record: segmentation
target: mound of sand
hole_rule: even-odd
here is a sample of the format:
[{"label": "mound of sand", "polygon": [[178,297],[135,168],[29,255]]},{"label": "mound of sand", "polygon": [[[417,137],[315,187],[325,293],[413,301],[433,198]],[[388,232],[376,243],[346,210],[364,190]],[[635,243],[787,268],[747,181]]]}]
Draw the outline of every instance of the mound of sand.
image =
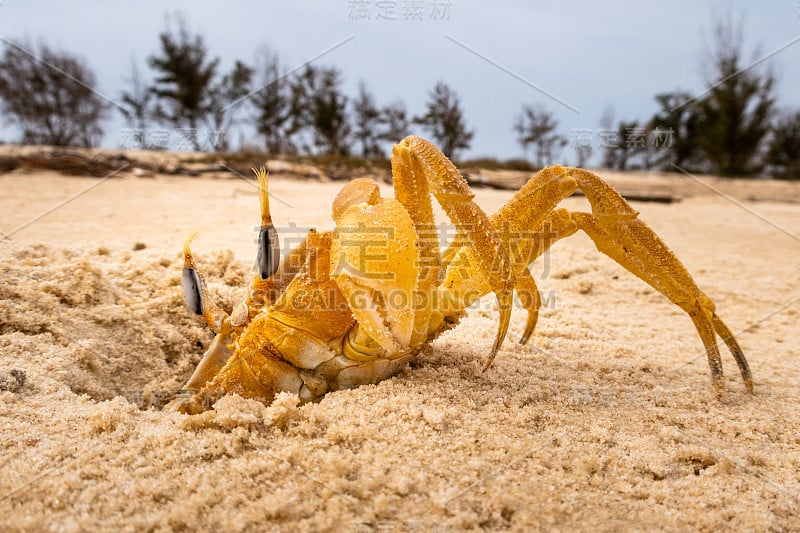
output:
[{"label": "mound of sand", "polygon": [[[756,393],[747,395],[730,356],[725,358],[728,391],[720,402],[713,396],[704,351],[687,315],[598,252],[584,235],[561,243],[532,269],[546,298],[537,332],[527,347],[515,343],[524,325],[524,313],[515,310],[509,337],[488,372],[480,370],[497,328],[497,313],[489,297],[397,377],[372,386],[329,394],[320,403],[300,405],[292,395],[282,395],[270,406],[229,396],[203,415],[185,416],[159,410],[190,374],[212,335],[184,306],[180,286],[180,245],[190,230],[202,231],[193,248],[215,299],[228,309],[241,295],[251,268],[258,203],[251,184],[236,180],[120,177],[97,185],[97,180],[39,174],[2,177],[2,229],[10,238],[0,242],[0,421],[3,455],[0,461],[0,529],[7,530],[325,530],[600,529],[698,529],[797,530],[800,483],[800,416],[797,411],[800,242],[800,205],[770,203],[735,204],[714,195],[670,205],[635,204],[642,214],[684,262],[737,335],[754,370]],[[340,184],[273,181],[273,213],[278,228],[330,227],[328,208]],[[509,197],[509,192],[478,190],[478,201],[490,213]],[[568,199],[567,207],[579,208],[584,200]]]}]

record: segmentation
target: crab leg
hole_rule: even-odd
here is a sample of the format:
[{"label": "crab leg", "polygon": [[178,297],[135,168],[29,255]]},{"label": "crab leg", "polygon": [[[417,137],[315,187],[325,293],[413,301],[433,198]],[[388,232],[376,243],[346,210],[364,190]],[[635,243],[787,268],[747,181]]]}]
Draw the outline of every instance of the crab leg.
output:
[{"label": "crab leg", "polygon": [[[396,199],[403,205],[413,221],[418,238],[420,271],[418,277],[417,290],[419,294],[430,294],[439,285],[442,262],[429,188],[422,165],[418,159],[411,156],[411,151],[394,148],[391,156],[392,174]],[[415,320],[411,343],[412,347],[416,348],[426,340],[433,308],[429,301],[421,305],[419,301],[415,307]]]},{"label": "crab leg", "polygon": [[[518,269],[516,290],[528,314],[525,330],[520,340],[520,344],[525,344],[533,333],[537,321],[541,298],[533,277],[530,273],[527,266],[547,251],[556,240],[572,235],[578,230],[577,226],[566,209],[559,209],[550,213],[545,219],[538,230],[534,232],[530,239],[519,238],[515,239],[515,252],[512,256],[515,265]],[[499,224],[502,217],[493,218],[493,222]],[[525,265],[524,268],[519,269],[520,265]],[[526,291],[530,296],[526,297]]]},{"label": "crab leg", "polygon": [[724,388],[721,357],[716,341],[715,332],[721,336],[728,346],[738,365],[744,382],[749,393],[753,390],[752,376],[743,353],[727,327],[715,313],[715,305],[697,286],[686,269],[655,233],[644,223],[635,218],[615,220],[610,217],[596,216],[586,213],[572,213],[573,218],[581,229],[592,239],[599,250],[660,292],[685,311],[691,318],[705,347],[712,376],[712,382],[717,395],[721,394]]},{"label": "crab leg", "polygon": [[[514,275],[514,286],[528,315],[526,326],[520,342],[525,344],[535,328],[541,301],[535,281],[528,270],[528,266],[551,246],[555,240],[572,234],[578,229],[565,209],[552,211],[558,203],[576,189],[577,185],[564,168],[551,167],[542,170],[532,177],[510,201],[490,218],[491,223],[506,244]],[[466,242],[460,234],[445,252],[444,257],[448,270],[444,287],[457,287],[461,290],[480,287],[480,283],[471,282],[465,285],[464,280],[457,281],[453,278],[456,267],[463,269],[465,258],[457,253]],[[472,276],[485,276],[485,269],[479,268],[472,272]],[[444,299],[455,297],[455,295],[444,295]],[[451,265],[456,260],[459,265]],[[464,301],[467,305],[472,302]]]},{"label": "crab leg", "polygon": [[541,306],[541,297],[534,279],[529,270],[524,269],[516,275],[516,290],[522,305],[528,313],[525,328],[519,342],[524,345],[526,344],[534,331],[538,320],[539,310]]},{"label": "crab leg", "polygon": [[[583,169],[554,166],[540,172],[491,219],[496,226],[508,225],[515,231],[522,231],[526,224],[535,224],[543,219],[555,197],[536,193],[548,182],[546,171],[564,176],[561,198],[570,194],[576,188],[568,186],[570,181],[583,191],[592,208],[592,213],[571,213],[563,209],[554,211],[550,217],[555,238],[544,241],[535,235],[530,244],[524,244],[523,253],[515,256],[515,266],[519,266],[519,258],[529,257],[531,261],[546,251],[555,241],[570,235],[580,228],[593,240],[598,250],[609,256],[626,269],[656,289],[685,311],[691,318],[706,349],[715,390],[719,395],[723,389],[721,357],[716,343],[715,332],[724,340],[736,361],[748,391],[753,391],[752,377],[745,357],[730,331],[716,314],[713,302],[699,289],[688,271],[657,235],[643,222],[637,219],[638,214],[616,191],[594,174]],[[530,199],[536,194],[544,203],[538,204]]]},{"label": "crab leg", "polygon": [[712,322],[715,333],[721,337],[734,357],[744,380],[748,391],[752,392],[753,388],[752,375],[747,361],[742,351],[729,328],[724,323],[715,313],[712,313]]},{"label": "crab leg", "polygon": [[595,175],[582,169],[570,168],[570,172],[592,205],[592,215],[573,214],[573,218],[595,243],[598,248],[663,294],[690,315],[705,346],[712,374],[712,381],[717,394],[721,394],[723,388],[721,359],[714,334],[719,334],[727,344],[738,365],[748,392],[753,390],[752,376],[745,358],[729,329],[716,314],[714,304],[697,286],[688,271],[657,235],[644,223],[637,219],[637,214],[617,192]]},{"label": "crab leg", "polygon": [[[520,339],[521,344],[526,344],[536,327],[541,299],[535,280],[528,269],[528,265],[549,249],[554,242],[575,233],[578,228],[566,209],[558,209],[547,216],[536,231],[520,231],[511,232],[504,219],[496,214],[491,219],[496,228],[504,226],[503,237],[510,243],[510,257],[515,270],[515,287],[521,303],[528,313],[525,329]],[[464,242],[456,240],[445,253],[447,268],[444,281],[439,288],[439,302],[453,302],[449,306],[450,314],[470,305],[479,297],[491,291],[484,271],[476,265],[473,250],[463,246]],[[441,322],[434,321],[431,325],[430,332],[435,331]]]},{"label": "crab leg", "polygon": [[[470,245],[476,252],[475,257],[480,267],[486,274],[490,286],[497,298],[500,315],[500,324],[486,367],[490,365],[507,332],[513,303],[514,276],[508,254],[508,248],[485,213],[472,200],[474,196],[466,181],[449,159],[430,142],[415,136],[408,136],[393,148],[393,161],[401,162],[409,159],[416,160],[412,163],[410,176],[417,182],[425,181],[428,187],[449,218],[464,231]],[[417,191],[426,190],[420,186]]]}]

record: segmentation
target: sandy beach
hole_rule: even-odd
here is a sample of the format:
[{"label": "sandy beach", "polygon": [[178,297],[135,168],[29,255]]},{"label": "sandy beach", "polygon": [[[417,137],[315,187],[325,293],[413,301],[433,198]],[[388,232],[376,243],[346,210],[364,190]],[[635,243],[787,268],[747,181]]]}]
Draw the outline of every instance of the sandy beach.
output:
[{"label": "sandy beach", "polygon": [[[559,243],[531,269],[546,299],[535,335],[526,347],[516,343],[526,322],[523,310],[514,311],[509,335],[488,372],[481,371],[499,322],[492,297],[482,300],[456,328],[445,333],[398,376],[375,385],[329,394],[317,403],[299,405],[296,397],[284,393],[270,406],[231,395],[202,415],[187,416],[161,410],[192,372],[213,334],[186,308],[180,286],[182,241],[193,231],[200,232],[192,247],[215,300],[229,310],[244,293],[254,260],[258,201],[253,180],[121,175],[106,179],[38,172],[0,174],[0,401],[0,529],[7,531],[164,531],[183,530],[380,531],[543,530],[800,531],[800,345],[797,339],[800,304],[800,204],[708,193],[670,204],[638,202],[632,204],[680,258],[739,339],[754,374],[755,394],[747,394],[732,358],[723,346],[726,391],[720,400],[713,394],[704,348],[687,314],[599,252],[583,233]],[[331,229],[330,204],[343,183],[273,179],[270,184],[273,218],[287,250],[310,227]],[[476,189],[476,201],[490,214],[511,197],[511,191]],[[586,200],[570,197],[563,205],[580,210]],[[740,181],[742,189],[759,191],[759,181]]]}]

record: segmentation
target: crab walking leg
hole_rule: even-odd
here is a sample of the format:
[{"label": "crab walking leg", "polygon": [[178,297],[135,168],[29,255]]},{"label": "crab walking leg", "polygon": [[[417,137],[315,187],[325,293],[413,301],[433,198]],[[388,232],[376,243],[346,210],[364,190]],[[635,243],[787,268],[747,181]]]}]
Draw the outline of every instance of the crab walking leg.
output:
[{"label": "crab walking leg", "polygon": [[[566,209],[552,211],[562,199],[576,190],[577,184],[564,167],[555,166],[540,170],[497,212],[489,219],[492,225],[502,238],[509,252],[515,287],[522,304],[528,313],[526,326],[520,342],[526,343],[535,329],[541,300],[535,281],[527,267],[538,257],[546,251],[554,241],[572,234],[577,230]],[[458,257],[457,250],[464,245],[464,240],[458,237],[444,253],[445,265],[449,266]],[[464,281],[456,282],[452,278],[447,286],[464,288]]]},{"label": "crab walking leg", "polygon": [[[597,176],[585,170],[570,168],[570,172],[592,205],[592,217],[573,215],[579,225],[595,242],[599,249],[613,242],[617,246],[608,246],[609,250],[617,254],[613,258],[666,296],[690,315],[705,346],[712,374],[712,382],[718,395],[723,389],[721,358],[714,335],[714,331],[722,337],[736,361],[748,391],[752,392],[753,386],[750,370],[742,351],[729,330],[715,312],[715,305],[697,286],[688,271],[657,235],[645,224],[636,218],[637,214],[619,194]],[[624,258],[637,271],[632,269],[622,262]],[[613,215],[618,212],[623,213],[621,217]]]},{"label": "crab walking leg", "polygon": [[[431,191],[451,221],[464,230],[471,247],[476,251],[475,258],[486,275],[490,286],[497,298],[500,315],[500,322],[496,338],[485,366],[489,367],[507,332],[513,303],[514,277],[507,247],[485,213],[472,200],[474,196],[466,181],[449,159],[430,142],[415,136],[408,136],[393,148],[398,157],[409,157],[417,160],[422,173]],[[416,176],[418,181],[423,176]]]},{"label": "crab walking leg", "polygon": [[[532,231],[521,231],[512,235],[507,232],[503,237],[510,241],[510,256],[515,269],[515,287],[521,303],[528,313],[525,328],[520,340],[521,344],[526,344],[536,327],[541,299],[536,283],[528,268],[529,264],[547,251],[555,241],[573,235],[578,228],[567,209],[559,209],[550,213],[545,217],[538,230]],[[445,281],[439,287],[438,301],[448,303],[447,308],[451,315],[472,304],[476,300],[491,291],[485,272],[477,265],[474,256],[474,251],[467,247],[452,244],[446,252],[446,257],[451,257],[446,263]],[[445,316],[437,316],[430,325],[429,334],[437,330]],[[507,226],[504,218],[495,215],[492,220],[496,227]],[[513,216],[510,210],[505,212],[503,216]]]},{"label": "crab walking leg", "polygon": [[418,348],[427,338],[429,325],[433,311],[433,307],[427,296],[439,285],[441,272],[441,256],[438,233],[436,229],[429,188],[422,165],[418,159],[411,156],[411,152],[395,146],[392,152],[391,161],[395,198],[403,205],[413,221],[417,236],[420,270],[418,275],[417,292],[418,297],[415,303],[414,329],[411,340],[412,349]]},{"label": "crab walking leg", "polygon": [[535,329],[538,320],[539,310],[541,306],[541,298],[538,288],[532,275],[526,268],[522,271],[516,274],[516,290],[522,305],[527,310],[527,316],[525,328],[519,342],[523,345],[527,343]]},{"label": "crab walking leg", "polygon": [[303,383],[297,368],[279,359],[277,355],[266,353],[265,347],[248,344],[240,344],[233,355],[228,358],[222,368],[192,396],[188,398],[178,398],[167,405],[167,409],[173,409],[186,414],[195,414],[208,410],[220,398],[228,394],[235,393],[245,398],[251,398],[266,402],[272,401],[277,393],[285,391],[298,394]]},{"label": "crab walking leg", "polygon": [[741,374],[745,382],[746,387],[749,392],[753,392],[753,386],[752,375],[747,361],[741,349],[730,330],[722,320],[718,317],[716,313],[712,313],[712,322],[715,333],[721,337],[735,358]]},{"label": "crab walking leg", "polygon": [[721,394],[724,388],[721,357],[714,334],[716,330],[727,344],[738,365],[747,390],[752,393],[753,387],[752,376],[743,353],[728,329],[715,312],[715,305],[697,286],[686,269],[655,233],[645,224],[637,219],[612,221],[609,217],[599,218],[587,213],[573,213],[573,218],[581,229],[593,240],[598,250],[606,254],[628,270],[663,294],[687,313],[692,320],[705,347],[712,376],[712,382],[716,393]]},{"label": "crab walking leg", "polygon": [[492,223],[508,244],[516,279],[515,288],[522,304],[528,314],[525,330],[520,340],[521,345],[527,343],[536,326],[541,300],[535,281],[528,268],[531,263],[549,249],[553,242],[573,234],[578,229],[566,209],[552,210],[561,199],[573,193],[577,186],[575,182],[563,167],[556,166],[542,169],[522,187],[519,192],[497,212],[491,218]]},{"label": "crab walking leg", "polygon": [[230,334],[217,334],[208,349],[204,354],[190,378],[181,389],[188,392],[196,393],[217,375],[231,356],[232,352],[228,347],[232,340]]},{"label": "crab walking leg", "polygon": [[[515,241],[511,256],[517,272],[517,289],[520,293],[519,266],[533,261],[557,241],[573,234],[580,228],[594,241],[597,248],[635,275],[652,286],[689,314],[706,349],[712,374],[712,382],[718,395],[723,390],[721,357],[714,336],[715,332],[724,340],[736,361],[748,391],[752,391],[753,385],[749,366],[741,349],[729,329],[716,314],[714,304],[697,286],[690,274],[658,236],[644,223],[638,219],[638,213],[612,188],[597,176],[582,169],[554,166],[539,172],[502,208],[491,219],[496,228],[505,228],[506,238]],[[550,207],[573,192],[576,187],[583,191],[592,207],[592,213],[572,213],[563,208],[547,213]],[[552,182],[547,173],[561,176],[561,189],[556,196],[545,188]],[[527,238],[523,237],[526,224],[530,227],[543,220],[539,229]],[[529,313],[527,333],[532,320],[533,306],[525,306]]]},{"label": "crab walking leg", "polygon": [[538,229],[529,236],[523,234],[516,238],[512,247],[512,259],[517,268],[524,263],[525,267],[518,271],[516,289],[522,304],[528,313],[526,327],[520,341],[521,345],[527,343],[535,328],[541,303],[541,298],[533,277],[528,269],[528,265],[549,250],[553,243],[560,239],[573,235],[579,229],[566,209],[558,209],[549,214]]}]

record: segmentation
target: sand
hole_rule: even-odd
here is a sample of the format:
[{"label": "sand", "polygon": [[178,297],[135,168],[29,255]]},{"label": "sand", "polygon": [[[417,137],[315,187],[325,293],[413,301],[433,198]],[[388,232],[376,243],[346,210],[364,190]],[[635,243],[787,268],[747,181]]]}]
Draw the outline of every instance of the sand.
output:
[{"label": "sand", "polygon": [[[0,531],[148,530],[415,531],[502,530],[799,530],[800,448],[798,314],[800,310],[800,204],[729,200],[712,194],[669,205],[636,202],[635,207],[684,262],[739,339],[755,376],[755,395],[746,393],[731,357],[724,353],[727,390],[720,401],[713,394],[704,350],[687,315],[597,251],[583,234],[562,242],[532,269],[547,302],[530,345],[517,345],[526,318],[515,310],[509,337],[488,372],[480,371],[497,328],[497,312],[489,297],[398,376],[378,384],[329,394],[318,403],[301,405],[286,393],[269,406],[232,396],[202,415],[186,416],[160,410],[190,374],[213,335],[184,307],[180,286],[180,246],[189,232],[200,231],[193,248],[216,301],[228,308],[241,296],[253,262],[257,204],[253,183],[235,179],[120,176],[106,180],[41,173],[0,175],[0,230],[11,237],[0,242]],[[330,228],[329,205],[342,184],[273,179],[273,217],[288,246],[304,227]],[[490,213],[512,193],[478,189],[477,201]],[[568,199],[565,206],[579,209],[585,200]]]}]

